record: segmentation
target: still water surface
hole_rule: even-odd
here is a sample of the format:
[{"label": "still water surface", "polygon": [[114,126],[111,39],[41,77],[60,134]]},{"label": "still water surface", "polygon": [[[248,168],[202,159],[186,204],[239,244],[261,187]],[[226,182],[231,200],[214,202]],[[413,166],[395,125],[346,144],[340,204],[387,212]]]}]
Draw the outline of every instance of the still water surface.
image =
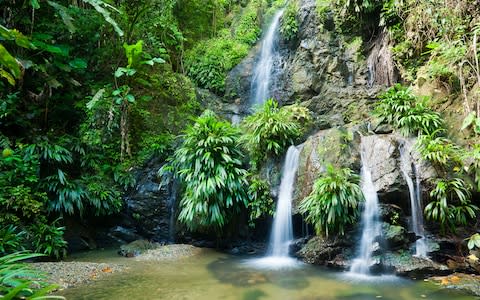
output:
[{"label": "still water surface", "polygon": [[174,261],[148,262],[125,258],[118,256],[112,251],[98,251],[78,254],[70,259],[80,261],[120,263],[129,267],[126,271],[109,275],[90,284],[75,288],[64,290],[60,294],[70,299],[193,299],[197,300],[228,299],[253,300],[259,299],[282,299],[355,300],[373,299],[394,300],[426,299],[443,300],[477,299],[452,290],[440,290],[434,283],[387,277],[380,277],[367,281],[351,278],[344,273],[331,271],[323,268],[302,264],[286,269],[269,270],[264,268],[255,268],[251,263],[252,258],[240,258],[206,249],[199,255]]}]

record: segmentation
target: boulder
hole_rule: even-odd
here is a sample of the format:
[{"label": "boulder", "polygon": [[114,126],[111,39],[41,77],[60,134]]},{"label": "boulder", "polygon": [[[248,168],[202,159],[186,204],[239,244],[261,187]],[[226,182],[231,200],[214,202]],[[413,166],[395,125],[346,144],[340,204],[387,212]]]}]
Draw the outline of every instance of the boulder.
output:
[{"label": "boulder", "polygon": [[359,145],[358,141],[359,137],[353,130],[341,127],[322,130],[311,136],[307,140],[303,145],[300,154],[295,187],[302,187],[295,190],[293,204],[293,209],[296,213],[299,202],[304,198],[309,195],[312,190],[313,185],[316,179],[320,177],[321,173],[325,172],[326,164],[331,164],[337,167],[349,167],[355,170],[360,170],[360,160],[358,147]]},{"label": "boulder", "polygon": [[340,237],[330,238],[315,236],[306,243],[295,255],[307,263],[319,265],[327,265],[333,267],[344,269],[348,267],[349,265],[348,261],[351,256],[352,239],[348,237]]},{"label": "boulder", "polygon": [[119,249],[118,254],[126,257],[135,257],[140,255],[148,250],[155,249],[156,249],[161,246],[160,245],[159,243],[154,243],[147,240],[137,240],[128,244],[120,246],[120,251]]},{"label": "boulder", "polygon": [[435,275],[443,275],[451,273],[451,272],[447,266],[433,261],[427,258],[413,256],[407,252],[404,251],[400,252],[390,252],[385,254],[383,258],[383,264],[386,269],[391,269],[396,275],[406,276],[419,279],[424,278]]}]

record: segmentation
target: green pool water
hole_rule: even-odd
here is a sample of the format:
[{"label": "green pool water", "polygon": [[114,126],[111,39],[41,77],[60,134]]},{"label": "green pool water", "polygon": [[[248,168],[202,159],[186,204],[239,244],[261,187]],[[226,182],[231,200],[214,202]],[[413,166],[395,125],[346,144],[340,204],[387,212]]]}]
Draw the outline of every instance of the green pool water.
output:
[{"label": "green pool water", "polygon": [[103,277],[89,284],[65,290],[57,293],[71,299],[204,299],[240,299],[244,300],[267,299],[311,299],[328,300],[332,299],[345,300],[376,299],[393,300],[422,299],[447,300],[479,299],[454,290],[443,290],[431,282],[410,280],[391,277],[378,277],[367,281],[349,277],[345,273],[332,271],[324,268],[301,264],[293,268],[272,270],[255,268],[251,266],[252,258],[235,257],[210,250],[205,250],[199,255],[174,261],[164,261],[144,262],[118,256],[112,251],[99,251],[86,253],[74,256],[70,259],[82,261],[120,263],[128,267],[126,271]]}]

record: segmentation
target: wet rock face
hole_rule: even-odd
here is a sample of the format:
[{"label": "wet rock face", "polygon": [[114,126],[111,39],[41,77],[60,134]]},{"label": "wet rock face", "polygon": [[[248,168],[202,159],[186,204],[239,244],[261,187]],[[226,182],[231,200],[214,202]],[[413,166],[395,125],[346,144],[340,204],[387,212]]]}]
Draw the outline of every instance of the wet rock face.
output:
[{"label": "wet rock face", "polygon": [[348,167],[360,174],[361,165],[360,144],[362,140],[365,151],[365,162],[371,171],[373,183],[377,190],[380,202],[395,205],[402,209],[406,215],[410,215],[410,202],[407,183],[401,171],[400,164],[400,147],[405,147],[411,165],[415,165],[418,170],[413,175],[413,167],[410,176],[419,176],[424,192],[428,179],[434,176],[435,172],[432,166],[421,160],[414,147],[414,140],[408,140],[396,134],[380,134],[365,136],[361,139],[359,134],[360,128],[356,127],[338,127],[319,131],[315,134],[310,136],[304,144],[300,154],[296,183],[297,188],[294,197],[294,211],[302,199],[309,195],[315,182],[325,170],[327,165],[331,164],[339,168]]},{"label": "wet rock face", "polygon": [[125,197],[125,224],[120,224],[126,228],[131,229],[137,234],[145,238],[157,241],[168,241],[172,239],[171,223],[172,225],[171,215],[174,211],[175,200],[176,196],[176,186],[170,175],[166,175],[158,179],[157,172],[163,163],[153,161],[137,174],[137,184]]},{"label": "wet rock face", "polygon": [[[295,102],[301,102],[313,111],[316,117],[322,117],[330,127],[338,124],[338,116],[342,117],[340,122],[361,121],[368,117],[368,106],[375,101],[376,94],[381,90],[383,86],[369,83],[369,68],[366,60],[362,53],[366,47],[359,38],[344,36],[335,32],[330,19],[320,20],[316,13],[316,0],[302,0],[299,4],[298,18],[299,30],[296,38],[292,41],[287,42],[280,37],[279,48],[280,58],[275,63],[272,79],[271,93],[281,104],[291,104]],[[226,93],[223,102],[236,104],[239,115],[249,114],[251,81],[254,67],[257,62],[261,43],[259,42],[245,59],[230,72],[226,81]],[[332,116],[335,120],[330,122]]]}]

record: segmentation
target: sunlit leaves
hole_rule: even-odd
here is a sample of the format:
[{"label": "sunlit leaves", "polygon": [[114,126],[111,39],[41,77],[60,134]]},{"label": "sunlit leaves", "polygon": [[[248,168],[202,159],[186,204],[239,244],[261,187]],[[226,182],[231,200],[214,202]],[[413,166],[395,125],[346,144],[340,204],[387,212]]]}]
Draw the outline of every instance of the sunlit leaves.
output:
[{"label": "sunlit leaves", "polygon": [[443,122],[439,114],[428,108],[425,103],[425,98],[422,102],[412,93],[411,89],[404,87],[399,84],[397,84],[390,88],[384,93],[379,96],[380,100],[376,105],[374,113],[380,120],[392,125],[399,130],[405,136],[421,134],[429,134],[443,127]]}]

